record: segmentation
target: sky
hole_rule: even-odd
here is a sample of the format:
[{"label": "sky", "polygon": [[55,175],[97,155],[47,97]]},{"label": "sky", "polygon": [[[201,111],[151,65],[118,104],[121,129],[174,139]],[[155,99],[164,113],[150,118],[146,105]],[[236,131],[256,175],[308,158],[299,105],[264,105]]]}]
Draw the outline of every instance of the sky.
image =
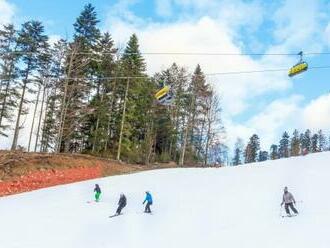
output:
[{"label": "sky", "polygon": [[[41,20],[52,42],[60,38],[71,39],[73,32],[73,24],[86,3],[92,3],[95,7],[100,21],[99,26],[101,30],[110,32],[118,47],[123,48],[132,32],[137,34],[142,52],[182,52],[247,54],[232,56],[219,56],[145,55],[149,75],[167,68],[174,62],[192,72],[198,63],[203,69],[206,74],[233,71],[243,71],[273,69],[288,69],[299,60],[298,56],[247,55],[252,54],[286,53],[295,54],[301,51],[307,54],[304,58],[310,67],[330,66],[330,54],[316,55],[307,53],[325,53],[330,51],[330,1],[310,0],[255,1],[233,0],[97,0],[90,1],[74,0],[69,1],[59,0],[55,1],[33,0],[0,0],[0,23],[12,22],[18,27],[25,21],[32,19]],[[262,149],[269,150],[270,145],[278,142],[283,132],[288,131],[290,135],[295,128],[302,130],[309,128],[313,131],[323,129],[326,134],[330,134],[330,69],[312,69],[296,77],[289,78],[286,71],[248,74],[207,76],[207,82],[212,84],[221,98],[223,122],[226,130],[226,142],[231,148],[238,137],[246,141],[254,132],[260,136]],[[29,122],[27,122],[19,142],[26,145]],[[8,147],[11,143],[10,139],[0,141],[0,147]]]}]

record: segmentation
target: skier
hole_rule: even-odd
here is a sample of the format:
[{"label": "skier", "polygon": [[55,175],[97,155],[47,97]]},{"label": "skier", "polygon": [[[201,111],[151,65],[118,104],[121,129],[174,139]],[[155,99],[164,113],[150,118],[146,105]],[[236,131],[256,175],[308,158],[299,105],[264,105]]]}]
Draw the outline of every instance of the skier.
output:
[{"label": "skier", "polygon": [[98,184],[95,184],[94,193],[95,191],[95,201],[98,202],[99,202],[99,199],[101,194],[101,190]]},{"label": "skier", "polygon": [[151,204],[152,206],[153,200],[152,202],[152,197],[149,191],[144,192],[146,193],[146,196],[144,202],[143,200],[143,205],[146,201],[147,203],[145,207],[145,211],[143,212],[147,213],[151,213],[150,206]]},{"label": "skier", "polygon": [[292,216],[291,215],[289,208],[296,214],[298,214],[298,212],[294,206],[293,204],[296,204],[295,200],[293,196],[289,191],[288,193],[288,187],[285,187],[284,190],[283,199],[281,205],[282,208],[283,204],[285,205],[285,210],[288,216]]},{"label": "skier", "polygon": [[126,206],[127,202],[126,196],[122,193],[121,192],[120,197],[118,204],[118,207],[116,213],[118,215],[120,215],[123,208]]}]

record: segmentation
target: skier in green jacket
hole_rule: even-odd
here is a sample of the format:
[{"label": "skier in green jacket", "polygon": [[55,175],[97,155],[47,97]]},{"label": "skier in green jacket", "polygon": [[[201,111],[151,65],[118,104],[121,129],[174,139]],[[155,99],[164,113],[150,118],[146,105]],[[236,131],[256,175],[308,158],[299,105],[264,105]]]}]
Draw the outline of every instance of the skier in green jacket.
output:
[{"label": "skier in green jacket", "polygon": [[101,193],[101,190],[98,184],[95,184],[94,193],[95,191],[95,201],[98,202],[99,202],[100,197]]}]

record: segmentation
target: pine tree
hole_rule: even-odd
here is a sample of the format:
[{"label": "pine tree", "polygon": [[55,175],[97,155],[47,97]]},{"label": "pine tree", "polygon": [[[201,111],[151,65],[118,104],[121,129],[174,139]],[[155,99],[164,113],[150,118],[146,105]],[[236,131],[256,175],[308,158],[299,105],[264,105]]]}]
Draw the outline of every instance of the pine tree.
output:
[{"label": "pine tree", "polygon": [[[156,81],[170,85],[173,91],[175,96],[173,101],[172,106],[169,110],[170,114],[169,112],[172,127],[170,131],[167,136],[167,148],[163,151],[174,161],[179,162],[180,158],[182,159],[183,145],[185,129],[185,125],[188,115],[189,110],[187,109],[191,107],[191,102],[189,101],[189,97],[192,94],[187,94],[186,90],[189,86],[189,77],[188,73],[185,68],[181,67],[174,63],[166,70],[159,75],[154,76],[160,78]],[[199,146],[202,147],[206,147],[201,143],[206,140],[203,138]],[[203,133],[204,138],[206,134],[206,124]],[[200,150],[200,157],[204,156]],[[177,149],[182,150],[178,154]],[[205,117],[204,124],[206,121],[206,114]],[[161,87],[164,85],[160,85]]]},{"label": "pine tree", "polygon": [[325,135],[324,135],[322,130],[319,130],[318,133],[318,150],[321,152],[326,150],[326,139]]},{"label": "pine tree", "polygon": [[61,89],[63,89],[64,79],[64,66],[67,50],[67,42],[63,40],[58,40],[60,41],[56,42],[51,50],[52,57],[51,58],[51,65],[50,76],[47,86],[46,101],[45,114],[43,122],[41,138],[40,151],[45,152],[52,150],[56,150],[56,138],[58,138],[59,132],[61,110],[60,107],[60,102],[63,96],[61,94]]},{"label": "pine tree", "polygon": [[300,142],[299,133],[297,129],[295,129],[292,136],[291,140],[291,144],[290,148],[291,146],[290,155],[293,156],[299,156],[300,154]]},{"label": "pine tree", "polygon": [[[32,139],[32,137],[35,131],[35,124],[36,122],[37,128],[35,140],[34,151],[36,151],[38,142],[41,123],[41,116],[43,115],[44,105],[46,90],[48,82],[48,77],[50,74],[50,58],[51,56],[49,50],[49,44],[48,46],[47,42],[45,46],[40,53],[38,60],[39,65],[37,70],[36,79],[35,81],[38,87],[36,100],[34,102],[34,110],[32,119],[32,123],[30,131],[28,146],[28,153],[30,150]],[[39,115],[37,115],[37,110],[39,106],[40,99],[41,97],[41,105],[39,113]]]},{"label": "pine tree", "polygon": [[89,137],[86,137],[86,124],[90,115],[96,109],[89,107],[90,94],[94,86],[92,80],[86,80],[86,77],[95,77],[97,73],[94,53],[95,55],[96,44],[100,36],[100,32],[96,25],[99,21],[98,20],[94,8],[89,4],[84,7],[84,8],[74,25],[75,30],[74,41],[69,44],[68,55],[65,68],[66,76],[62,90],[61,110],[60,119],[59,135],[57,147],[57,151],[74,152],[80,152],[84,149],[84,145]]},{"label": "pine tree", "polygon": [[40,87],[41,101],[41,105],[38,118],[38,122],[35,141],[34,150],[34,152],[36,152],[38,146],[42,121],[43,116],[44,112],[44,107],[48,91],[51,87],[52,82],[51,82],[50,78],[49,78],[52,72],[51,53],[49,52],[51,52],[49,47],[47,47],[43,53],[40,59],[40,65],[39,74],[37,77],[37,82],[39,83]]},{"label": "pine tree", "polygon": [[224,144],[223,143],[221,138],[220,136],[220,140],[217,138],[216,137],[210,146],[209,153],[209,163],[210,165],[219,166],[223,166],[228,165],[228,147]]},{"label": "pine tree", "polygon": [[260,150],[259,155],[258,161],[260,162],[268,160],[268,156],[269,156],[267,151],[261,151]]},{"label": "pine tree", "polygon": [[213,92],[212,92],[208,101],[207,100],[207,104],[206,131],[205,153],[204,160],[204,165],[208,164],[209,158],[208,160],[210,147],[214,141],[217,133],[223,133],[224,131],[220,121],[220,114],[221,110],[220,105],[220,100],[218,96]]},{"label": "pine tree", "polygon": [[278,147],[277,145],[273,144],[272,143],[270,150],[270,159],[273,160],[277,159],[279,158]]},{"label": "pine tree", "polygon": [[116,67],[115,58],[114,56],[117,51],[114,47],[114,43],[109,33],[105,33],[99,41],[95,49],[97,54],[99,54],[96,58],[95,70],[96,78],[95,88],[96,94],[94,95],[89,103],[89,108],[96,109],[89,116],[85,126],[85,134],[87,137],[85,147],[86,152],[92,150],[92,153],[98,153],[108,148],[108,143],[111,133],[111,129],[117,128],[112,124],[113,110],[113,106],[116,99],[116,80],[111,80],[111,77],[115,77]]},{"label": "pine tree", "polygon": [[311,139],[311,152],[314,153],[319,152],[318,146],[319,140],[318,134],[314,134]]},{"label": "pine tree", "polygon": [[246,163],[250,163],[257,162],[257,159],[258,153],[260,149],[260,141],[258,135],[254,134],[250,137],[250,139],[245,151],[245,159]]},{"label": "pine tree", "polygon": [[17,32],[12,24],[4,25],[0,31],[0,107],[0,136],[8,136],[6,132],[9,128],[10,124],[13,120],[13,114],[14,110],[17,106],[17,101],[19,94],[16,88],[18,83],[17,81],[18,73],[17,62],[19,58],[19,54],[17,52]]},{"label": "pine tree", "polygon": [[253,156],[251,155],[252,151],[251,145],[249,142],[246,146],[244,153],[244,158],[245,158],[244,162],[245,164],[250,163],[251,163],[252,159],[251,157]]},{"label": "pine tree", "polygon": [[311,132],[308,128],[303,135],[302,133],[300,136],[301,147],[301,151],[305,154],[310,152],[311,150]]},{"label": "pine tree", "polygon": [[97,18],[97,14],[94,7],[90,4],[86,4],[88,5],[85,5],[83,10],[80,14],[73,26],[74,26],[75,31],[74,38],[75,40],[80,42],[83,44],[84,48],[90,48],[94,46],[97,42],[100,36],[101,36],[100,31],[97,27],[97,23],[98,25],[99,21]]},{"label": "pine tree", "polygon": [[280,158],[288,158],[289,156],[289,136],[287,132],[284,132],[282,136],[282,139],[280,141],[279,150],[279,154]]},{"label": "pine tree", "polygon": [[244,145],[243,144],[243,140],[239,138],[238,138],[235,144],[234,152],[233,165],[238,165],[242,164],[243,150]]},{"label": "pine tree", "polygon": [[170,161],[170,160],[179,162],[183,150],[182,147],[184,134],[186,129],[184,127],[187,117],[187,108],[191,106],[189,100],[189,94],[186,93],[189,83],[189,76],[186,70],[174,63],[167,69],[155,75],[154,79],[159,88],[163,87],[165,84],[170,86],[174,93],[174,98],[172,102],[172,107],[168,108],[160,105],[156,106],[155,121],[155,128],[156,136],[155,145],[157,158],[163,161],[163,160]]},{"label": "pine tree", "polygon": [[[152,96],[155,90],[154,85],[145,75],[146,65],[140,51],[137,37],[134,33],[130,38],[121,59],[121,72],[123,76],[133,76],[134,78],[130,79],[129,77],[125,79],[126,86],[121,99],[123,99],[123,110],[121,116],[121,122],[118,146],[117,155],[117,159],[120,159],[122,151],[125,157],[131,156],[131,158],[135,157],[133,162],[143,162],[139,160],[144,157],[145,150],[146,146],[145,141],[145,135],[149,132],[152,125],[152,119],[153,112],[152,110],[153,100]],[[141,113],[145,113],[142,116]]]},{"label": "pine tree", "polygon": [[[204,152],[204,146],[203,141],[205,138],[207,131],[208,102],[212,99],[212,95],[213,93],[211,87],[206,83],[206,79],[204,74],[199,64],[198,63],[192,76],[191,84],[188,88],[188,92],[191,92],[193,102],[191,106],[192,108],[190,112],[191,114],[191,120],[190,141],[189,139],[191,154],[198,160]],[[220,113],[221,110],[220,105],[218,108]],[[219,128],[219,134],[221,131],[221,125]],[[215,122],[220,123],[220,119]]]},{"label": "pine tree", "polygon": [[24,112],[23,108],[26,101],[26,91],[33,91],[33,87],[29,86],[35,81],[30,78],[31,74],[35,72],[40,66],[40,56],[42,52],[47,46],[48,37],[44,33],[44,27],[40,22],[36,21],[28,21],[22,25],[22,29],[19,31],[18,38],[18,48],[22,51],[21,62],[23,66],[20,72],[22,76],[22,82],[20,86],[21,92],[16,123],[12,145],[12,150],[16,150],[19,133],[21,128],[20,124],[21,117]]},{"label": "pine tree", "polygon": [[131,74],[126,76],[143,76],[146,70],[146,64],[143,57],[142,56],[140,51],[138,39],[136,34],[133,34],[130,38],[125,49],[122,57],[123,67],[125,71],[126,72],[130,72]]}]

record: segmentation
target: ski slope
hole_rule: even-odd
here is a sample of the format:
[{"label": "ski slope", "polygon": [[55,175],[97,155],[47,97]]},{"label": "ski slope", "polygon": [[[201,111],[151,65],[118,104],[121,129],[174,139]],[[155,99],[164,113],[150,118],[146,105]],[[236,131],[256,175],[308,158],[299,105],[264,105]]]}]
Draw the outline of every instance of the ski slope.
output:
[{"label": "ski slope", "polygon": [[[330,153],[326,152],[302,157],[263,162],[263,163],[216,169],[168,169],[121,176],[116,176],[55,187],[7,197],[0,198],[0,248],[6,248],[130,248],[146,247],[161,248],[199,248],[203,247],[210,248],[326,248],[330,247]],[[287,185],[296,198],[299,216],[291,218],[280,218],[282,188]],[[126,193],[128,204],[120,217],[108,218],[116,209],[120,192]],[[150,190],[153,195],[152,215],[143,214],[144,190]],[[100,203],[85,203],[93,198],[93,190],[95,182],[99,184],[103,192]]]}]

